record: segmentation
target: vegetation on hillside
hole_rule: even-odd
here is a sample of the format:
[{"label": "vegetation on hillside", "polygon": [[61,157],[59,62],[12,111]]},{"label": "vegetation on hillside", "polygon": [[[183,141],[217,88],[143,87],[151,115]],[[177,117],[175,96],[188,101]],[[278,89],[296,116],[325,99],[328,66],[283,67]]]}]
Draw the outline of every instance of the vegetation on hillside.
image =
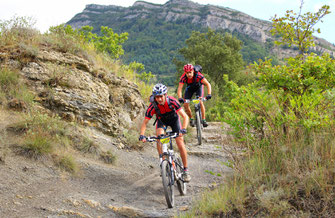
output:
[{"label": "vegetation on hillside", "polygon": [[[99,10],[96,11],[99,13],[90,13],[86,15],[90,17],[90,25],[94,27],[94,31],[96,34],[100,26],[108,26],[118,33],[128,32],[128,40],[124,42],[123,47],[126,53],[122,58],[124,62],[129,64],[134,61],[143,63],[147,72],[151,72],[155,75],[159,75],[158,80],[167,84],[172,87],[175,82],[175,73],[180,70],[173,63],[174,59],[185,61],[178,50],[186,46],[186,40],[189,39],[193,31],[204,33],[208,32],[208,29],[203,27],[199,24],[193,24],[191,20],[183,19],[167,22],[160,18],[161,9],[150,10],[150,15],[146,14],[147,17],[139,19],[129,19],[130,16],[139,12],[137,10],[143,9],[139,6],[128,8],[135,13],[126,14],[122,8],[117,11],[113,8],[113,13],[103,13]],[[252,63],[266,57],[272,57],[271,50],[273,46],[273,42],[268,41],[265,45],[252,39],[246,35],[233,32],[232,35],[242,41],[241,53],[245,63]],[[208,13],[208,9],[205,5],[199,15],[204,18]],[[74,18],[68,23],[75,22],[79,22],[83,19],[79,16]],[[224,30],[216,30],[223,35],[230,31]],[[173,10],[172,4],[170,9]]]},{"label": "vegetation on hillside", "polygon": [[[15,152],[36,159],[47,159],[51,160],[62,169],[74,173],[78,172],[78,166],[73,156],[76,152],[87,153],[96,156],[107,163],[114,163],[116,159],[115,155],[109,151],[104,151],[95,143],[81,136],[74,134],[77,124],[75,123],[68,123],[62,120],[57,116],[44,110],[35,99],[38,98],[33,91],[28,88],[27,81],[23,78],[19,72],[25,65],[35,60],[42,50],[54,50],[66,53],[71,53],[79,56],[91,63],[94,68],[93,71],[103,68],[106,73],[114,73],[120,76],[125,77],[137,84],[143,96],[148,96],[151,91],[151,87],[145,83],[152,79],[152,75],[148,73],[137,74],[137,71],[143,69],[143,65],[135,62],[128,65],[123,65],[118,59],[123,53],[122,45],[127,37],[126,33],[119,35],[115,33],[109,27],[101,27],[101,33],[99,36],[91,32],[93,27],[86,27],[76,30],[69,26],[62,25],[50,28],[48,33],[42,34],[33,28],[33,24],[26,17],[14,17],[13,19],[6,21],[0,23],[0,107],[7,109],[12,108],[18,111],[22,118],[22,121],[12,125],[8,129],[19,135],[21,139],[15,147]],[[54,71],[55,81],[65,86],[69,85],[66,81],[62,81],[62,73],[67,72],[59,69]]]},{"label": "vegetation on hillside", "polygon": [[[183,217],[224,217],[228,216],[239,217],[331,217],[335,216],[335,208],[334,204],[335,190],[334,174],[335,148],[335,61],[326,54],[319,56],[313,53],[305,53],[312,44],[308,36],[314,30],[301,28],[312,24],[326,15],[328,6],[324,6],[317,13],[297,14],[291,17],[289,10],[283,19],[279,18],[273,33],[281,36],[282,42],[290,42],[299,48],[300,55],[287,59],[285,65],[273,65],[271,60],[263,60],[250,66],[250,70],[256,74],[259,79],[249,85],[239,86],[224,76],[225,90],[229,90],[226,102],[216,105],[220,119],[229,124],[237,146],[241,148],[238,153],[239,157],[234,155],[234,162],[225,164],[235,169],[233,175],[225,180],[225,184],[213,190],[203,194],[201,200],[196,202],[192,210]],[[299,40],[292,40],[294,33],[306,37]],[[300,31],[289,31],[293,26]],[[282,34],[287,30],[293,34]],[[290,17],[289,21],[284,19]]]}]

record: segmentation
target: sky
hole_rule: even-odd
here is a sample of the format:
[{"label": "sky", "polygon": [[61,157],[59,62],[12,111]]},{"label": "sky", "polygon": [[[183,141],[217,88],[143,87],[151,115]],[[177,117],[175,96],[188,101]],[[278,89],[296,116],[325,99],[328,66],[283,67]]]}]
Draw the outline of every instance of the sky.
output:
[{"label": "sky", "polygon": [[[82,12],[87,4],[116,5],[127,7],[132,5],[137,0],[59,0],[55,1],[39,0],[0,0],[0,20],[3,21],[16,17],[20,17],[24,16],[33,18],[36,21],[35,28],[39,29],[42,33],[48,30],[50,26],[55,26],[67,22],[78,13]],[[243,12],[259,19],[268,20],[276,14],[279,16],[283,16],[287,10],[299,11],[301,0],[191,0],[204,5],[208,4],[227,7]],[[321,29],[321,34],[314,34],[318,37],[321,37],[334,44],[335,44],[335,0],[304,0],[302,13],[311,12],[316,12],[325,4],[330,6],[330,11],[333,13],[326,15],[323,19],[323,23],[319,22],[315,27]],[[145,0],[145,1],[157,4],[164,4],[169,0]]]}]

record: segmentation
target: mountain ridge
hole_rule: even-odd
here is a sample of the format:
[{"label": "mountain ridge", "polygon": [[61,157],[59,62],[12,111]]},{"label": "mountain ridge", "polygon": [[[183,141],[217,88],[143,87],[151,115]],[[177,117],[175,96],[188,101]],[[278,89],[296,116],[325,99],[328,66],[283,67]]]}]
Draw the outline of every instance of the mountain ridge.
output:
[{"label": "mountain ridge", "polygon": [[[246,49],[247,44],[244,39],[244,60],[248,55],[249,59],[245,61],[250,64],[261,58],[276,56],[280,59],[298,54],[297,48],[279,47],[275,47],[273,44],[275,37],[271,35],[270,30],[272,27],[271,22],[253,17],[245,13],[227,7],[211,5],[210,4],[204,5],[187,0],[171,0],[163,4],[156,4],[143,1],[136,1],[132,6],[126,7],[111,5],[103,5],[91,4],[87,5],[82,13],[77,14],[67,23],[75,28],[79,28],[86,25],[93,26],[96,32],[102,26],[108,26],[118,33],[125,32],[129,32],[129,39],[124,43],[125,55],[124,59],[129,63],[135,61],[143,63],[146,67],[146,69],[151,71],[155,74],[169,74],[176,71],[175,67],[171,67],[174,58],[181,59],[178,49],[185,47],[185,41],[190,35],[193,30],[205,32],[207,28],[218,30],[227,31],[236,35],[240,35],[253,43],[257,44],[256,47],[261,50],[259,55],[255,55],[255,45],[250,46]],[[315,37],[315,46],[312,51],[319,54],[326,52],[335,57],[335,46],[323,39]],[[170,33],[169,37],[163,37]]]}]

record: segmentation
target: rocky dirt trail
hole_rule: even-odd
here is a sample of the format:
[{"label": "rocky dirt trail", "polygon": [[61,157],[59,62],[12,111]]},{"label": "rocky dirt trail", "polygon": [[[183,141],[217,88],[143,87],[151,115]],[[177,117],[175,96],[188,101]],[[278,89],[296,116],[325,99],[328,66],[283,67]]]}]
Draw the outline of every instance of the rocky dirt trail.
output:
[{"label": "rocky dirt trail", "polygon": [[[203,145],[199,146],[194,143],[187,143],[189,166],[192,178],[188,186],[188,192],[186,196],[180,196],[176,188],[175,208],[168,209],[165,200],[159,170],[158,156],[154,145],[147,143],[142,150],[138,151],[123,149],[114,142],[112,138],[94,130],[88,130],[88,136],[103,148],[112,150],[118,157],[116,165],[108,165],[96,159],[78,154],[78,161],[80,159],[81,171],[78,175],[74,176],[61,171],[46,160],[33,160],[17,155],[10,151],[11,142],[5,141],[12,138],[4,133],[8,116],[0,116],[1,130],[0,147],[1,151],[0,172],[0,217],[116,217],[171,217],[190,209],[192,202],[198,197],[201,192],[222,182],[222,178],[210,175],[206,170],[226,175],[232,170],[217,161],[227,161],[228,157],[223,148],[228,142],[220,123],[210,123],[209,127],[205,129]],[[191,140],[196,142],[195,138]]]}]

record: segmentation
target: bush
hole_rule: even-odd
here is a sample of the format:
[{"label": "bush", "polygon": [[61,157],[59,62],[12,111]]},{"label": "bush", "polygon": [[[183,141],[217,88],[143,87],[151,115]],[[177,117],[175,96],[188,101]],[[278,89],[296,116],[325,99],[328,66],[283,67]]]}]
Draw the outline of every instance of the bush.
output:
[{"label": "bush", "polygon": [[37,159],[37,158],[51,154],[54,148],[53,147],[53,143],[50,137],[42,133],[33,133],[35,134],[28,135],[26,136],[24,141],[22,145],[20,147],[22,148],[22,152],[30,157]]},{"label": "bush", "polygon": [[74,159],[71,155],[67,154],[67,155],[59,157],[56,160],[58,167],[66,171],[71,173],[75,173],[78,172],[79,169],[77,164]]},{"label": "bush", "polygon": [[108,152],[102,152],[100,155],[101,158],[105,163],[110,164],[115,164],[116,160],[117,160],[117,156],[110,151],[106,151]]},{"label": "bush", "polygon": [[16,98],[16,99],[24,101],[26,104],[31,105],[33,101],[34,97],[34,95],[30,92],[25,84],[24,85],[22,81],[20,81],[18,73],[14,70],[5,67],[1,69],[0,70],[0,102],[5,100],[7,99],[11,99]]},{"label": "bush", "polygon": [[238,87],[234,82],[226,83],[225,89],[230,90],[227,103],[218,104],[215,112],[219,114],[221,120],[229,124],[238,145],[246,147],[246,155],[234,162],[234,173],[221,188],[205,194],[196,206],[187,214],[201,217],[210,216],[237,216],[247,217],[252,216],[261,217],[265,216],[274,217],[300,216],[333,217],[335,209],[333,202],[335,195],[334,191],[335,131],[335,98],[334,94],[335,86],[335,61],[326,55],[320,57],[312,54],[303,58],[289,58],[287,65],[279,66],[272,66],[271,61],[266,60],[253,65],[253,69],[259,78],[259,80],[247,86]]}]

